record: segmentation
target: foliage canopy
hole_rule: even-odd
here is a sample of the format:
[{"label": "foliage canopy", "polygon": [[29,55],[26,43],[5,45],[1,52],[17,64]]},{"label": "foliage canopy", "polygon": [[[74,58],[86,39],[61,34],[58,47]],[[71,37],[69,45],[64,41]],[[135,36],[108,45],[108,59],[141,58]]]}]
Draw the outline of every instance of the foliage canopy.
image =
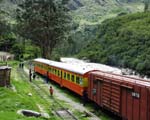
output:
[{"label": "foliage canopy", "polygon": [[21,28],[20,35],[24,37],[32,40],[32,42],[40,47],[42,52],[42,57],[46,58],[50,58],[51,57],[51,53],[53,49],[60,41],[66,38],[66,33],[68,29],[69,17],[67,13],[67,9],[65,7],[63,2],[55,0],[26,0],[25,2],[20,5],[20,7],[23,9],[18,9],[18,20],[19,22],[18,27]]},{"label": "foliage canopy", "polygon": [[83,49],[79,55],[81,57],[86,57],[93,61],[94,62],[99,62],[110,65],[122,67],[127,67],[135,70],[141,73],[141,74],[145,74],[150,75],[150,68],[148,64],[150,64],[150,47],[149,49],[150,43],[150,31],[149,33],[150,27],[150,12],[145,12],[147,13],[138,13],[129,15],[121,16],[116,18],[105,20],[99,27],[96,40],[94,40]]}]

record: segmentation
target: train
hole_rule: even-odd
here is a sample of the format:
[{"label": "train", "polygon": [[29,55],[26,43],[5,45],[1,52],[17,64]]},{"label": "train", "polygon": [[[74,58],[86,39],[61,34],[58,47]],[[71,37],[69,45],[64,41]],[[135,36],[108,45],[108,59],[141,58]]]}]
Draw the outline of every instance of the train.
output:
[{"label": "train", "polygon": [[68,88],[70,90],[81,96],[83,95],[83,91],[87,91],[89,100],[94,102],[95,103],[101,108],[103,108],[118,116],[123,120],[150,120],[150,81],[139,78],[131,77],[112,73],[100,70],[94,69],[86,69],[86,66],[75,65],[67,64],[69,63],[58,62],[46,59],[40,58],[38,58],[33,60],[34,67],[34,71],[44,76],[46,76],[51,80],[55,81],[57,83],[62,87]]}]

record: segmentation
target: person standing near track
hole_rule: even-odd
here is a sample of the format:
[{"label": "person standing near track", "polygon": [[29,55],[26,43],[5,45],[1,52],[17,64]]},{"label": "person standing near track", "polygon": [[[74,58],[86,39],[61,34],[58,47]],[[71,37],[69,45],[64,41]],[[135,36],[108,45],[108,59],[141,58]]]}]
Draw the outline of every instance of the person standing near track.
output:
[{"label": "person standing near track", "polygon": [[53,96],[53,91],[54,91],[52,87],[53,86],[50,86],[49,91],[51,96]]},{"label": "person standing near track", "polygon": [[83,90],[82,97],[83,102],[83,106],[85,106],[88,100],[88,94],[86,90]]},{"label": "person standing near track", "polygon": [[30,68],[29,71],[29,81],[32,82],[32,73]]},{"label": "person standing near track", "polygon": [[35,80],[36,76],[35,71],[33,74],[33,80]]}]

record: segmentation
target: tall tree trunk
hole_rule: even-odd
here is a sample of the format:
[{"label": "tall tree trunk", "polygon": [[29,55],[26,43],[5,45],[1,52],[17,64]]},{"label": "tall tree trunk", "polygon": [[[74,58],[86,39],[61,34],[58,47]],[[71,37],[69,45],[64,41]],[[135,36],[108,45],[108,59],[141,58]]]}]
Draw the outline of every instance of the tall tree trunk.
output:
[{"label": "tall tree trunk", "polygon": [[43,58],[47,58],[46,55],[47,57],[46,52],[46,51],[45,47],[47,46],[42,46],[41,52],[42,50],[42,56]]}]

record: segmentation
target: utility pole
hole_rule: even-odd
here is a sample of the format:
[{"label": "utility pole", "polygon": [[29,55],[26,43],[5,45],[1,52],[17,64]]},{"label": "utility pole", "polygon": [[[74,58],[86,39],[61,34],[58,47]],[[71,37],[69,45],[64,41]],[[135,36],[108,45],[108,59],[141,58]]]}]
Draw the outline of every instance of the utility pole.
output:
[{"label": "utility pole", "polygon": [[29,82],[32,82],[32,77],[31,79],[32,75],[32,66],[30,62],[29,64]]}]

